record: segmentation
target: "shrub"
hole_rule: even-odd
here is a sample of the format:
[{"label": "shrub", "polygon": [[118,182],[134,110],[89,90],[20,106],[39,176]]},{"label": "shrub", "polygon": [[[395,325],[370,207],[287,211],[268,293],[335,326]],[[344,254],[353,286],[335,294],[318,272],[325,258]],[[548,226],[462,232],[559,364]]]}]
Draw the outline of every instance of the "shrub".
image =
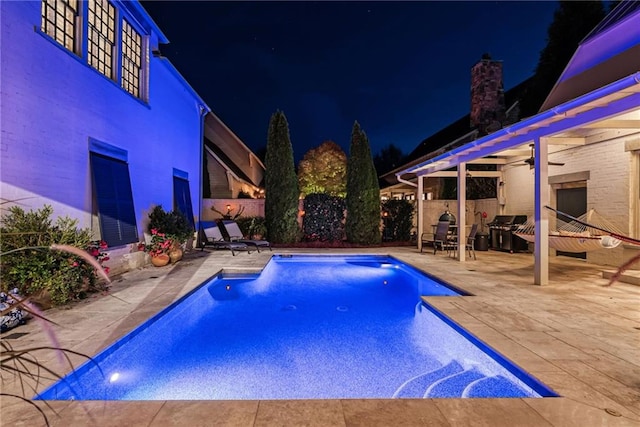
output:
[{"label": "shrub", "polygon": [[16,206],[9,208],[8,213],[2,216],[0,231],[0,266],[1,290],[5,292],[16,287],[21,295],[28,296],[38,293],[47,294],[53,304],[64,304],[71,300],[84,297],[87,291],[96,285],[97,277],[94,267],[80,257],[70,253],[48,250],[52,244],[67,245],[86,250],[100,262],[108,259],[103,251],[105,245],[91,240],[90,230],[77,228],[77,221],[66,216],[57,218],[54,223],[51,218],[54,209],[46,204],[42,209],[26,212],[21,208]]},{"label": "shrub", "polygon": [[243,234],[245,236],[251,239],[256,235],[265,236],[267,233],[265,218],[260,216],[254,216],[252,217],[240,217],[235,220]]},{"label": "shrub", "polygon": [[385,240],[398,241],[409,241],[411,238],[411,230],[413,226],[414,205],[411,201],[405,200],[387,200],[382,203],[382,211],[387,214],[384,218],[383,233]]},{"label": "shrub", "polygon": [[309,194],[304,200],[303,236],[306,241],[342,241],[344,234],[344,223],[345,200],[340,197],[332,196],[325,194]]},{"label": "shrub", "polygon": [[165,234],[172,239],[180,243],[186,242],[189,238],[193,237],[194,231],[188,219],[182,212],[175,210],[168,212],[163,209],[161,205],[156,205],[149,214],[149,222],[148,231],[150,232],[155,229],[158,232]]}]

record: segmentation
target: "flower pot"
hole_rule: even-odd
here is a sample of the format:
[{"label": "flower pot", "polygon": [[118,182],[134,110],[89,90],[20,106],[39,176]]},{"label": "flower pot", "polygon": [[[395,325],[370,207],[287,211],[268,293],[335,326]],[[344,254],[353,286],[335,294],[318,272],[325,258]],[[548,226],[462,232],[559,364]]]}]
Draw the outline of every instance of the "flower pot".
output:
[{"label": "flower pot", "polygon": [[151,257],[151,261],[154,266],[159,267],[166,266],[170,261],[170,256],[164,253],[159,255],[153,256]]},{"label": "flower pot", "polygon": [[177,247],[170,250],[168,255],[169,255],[171,264],[172,263],[174,263],[182,259],[183,255],[183,250],[179,247]]}]

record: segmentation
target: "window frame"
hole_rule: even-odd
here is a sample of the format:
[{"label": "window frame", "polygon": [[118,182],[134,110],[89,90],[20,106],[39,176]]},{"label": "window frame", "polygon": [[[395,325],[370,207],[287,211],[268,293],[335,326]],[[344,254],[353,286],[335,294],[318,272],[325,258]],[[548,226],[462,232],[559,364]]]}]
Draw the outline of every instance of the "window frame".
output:
[{"label": "window frame", "polygon": [[128,162],[120,156],[111,156],[112,153],[120,154],[124,151],[100,142],[90,141],[95,148],[90,150],[90,166],[92,182],[92,192],[95,203],[94,210],[97,214],[99,222],[101,239],[107,242],[110,247],[116,247],[138,242],[138,230]]},{"label": "window frame", "polygon": [[174,170],[173,181],[173,209],[182,212],[187,218],[194,231],[195,229],[195,218],[194,218],[192,201],[190,191],[190,185],[187,172],[185,172]]},{"label": "window frame", "polygon": [[[57,43],[67,50],[77,55],[80,55],[80,45],[79,40],[82,40],[82,31],[80,30],[80,15],[82,11],[82,3],[78,0],[41,0],[41,10],[40,31],[48,36]],[[62,18],[62,20],[65,24],[61,30],[58,22],[58,18]],[[53,15],[53,21],[50,19],[49,12]],[[60,9],[64,9],[64,15],[60,13]],[[69,13],[73,16],[69,19]]]},{"label": "window frame", "polygon": [[[118,9],[108,0],[93,0],[87,2],[87,20],[85,28],[85,32],[87,41],[86,54],[86,58],[87,64],[111,80],[118,81],[117,69],[118,57],[121,53],[116,48],[118,40],[118,30],[120,18]],[[103,20],[105,10],[106,11],[108,22]],[[94,8],[98,8],[103,13],[97,14]],[[103,30],[106,25],[107,35]],[[94,40],[94,35],[98,40]],[[94,59],[98,62],[94,64]],[[103,5],[107,6],[106,10]],[[94,46],[97,51],[93,50]]]}]

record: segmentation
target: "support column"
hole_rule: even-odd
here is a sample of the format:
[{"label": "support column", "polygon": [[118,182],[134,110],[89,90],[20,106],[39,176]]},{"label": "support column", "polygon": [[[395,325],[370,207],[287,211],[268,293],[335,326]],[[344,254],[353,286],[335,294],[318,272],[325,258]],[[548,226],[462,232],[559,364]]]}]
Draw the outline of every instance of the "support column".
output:
[{"label": "support column", "polygon": [[550,203],[550,190],[548,182],[548,144],[546,138],[536,138],[534,142],[534,169],[535,173],[534,182],[534,201],[535,199],[534,212],[535,225],[534,232],[535,237],[534,260],[534,285],[547,285],[549,281],[549,210],[543,207]]},{"label": "support column", "polygon": [[418,250],[422,252],[422,235],[424,231],[423,216],[423,209],[424,203],[423,199],[424,189],[424,176],[420,175],[416,177],[418,182],[416,198],[417,202],[417,213],[416,217],[417,225],[417,240]]},{"label": "support column", "polygon": [[463,162],[458,165],[457,188],[457,203],[458,201],[457,218],[458,223],[457,231],[458,251],[457,255],[459,262],[464,262],[466,259],[465,243],[466,245],[466,163]]}]

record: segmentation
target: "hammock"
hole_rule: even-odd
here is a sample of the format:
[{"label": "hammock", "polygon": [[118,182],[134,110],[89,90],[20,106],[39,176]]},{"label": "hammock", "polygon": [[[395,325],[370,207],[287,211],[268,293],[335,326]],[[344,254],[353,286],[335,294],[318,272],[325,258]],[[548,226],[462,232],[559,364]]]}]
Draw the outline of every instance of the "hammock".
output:
[{"label": "hammock", "polygon": [[[549,237],[549,246],[559,251],[575,253],[614,248],[620,245],[624,239],[622,233],[614,226],[601,216],[593,209],[581,216],[576,218],[572,217],[554,209],[547,207],[557,213],[570,219],[570,222],[566,222],[558,218],[557,221],[558,226],[556,231],[551,231]],[[534,230],[535,224],[531,219],[514,230],[514,234],[529,242],[535,242]]]}]

